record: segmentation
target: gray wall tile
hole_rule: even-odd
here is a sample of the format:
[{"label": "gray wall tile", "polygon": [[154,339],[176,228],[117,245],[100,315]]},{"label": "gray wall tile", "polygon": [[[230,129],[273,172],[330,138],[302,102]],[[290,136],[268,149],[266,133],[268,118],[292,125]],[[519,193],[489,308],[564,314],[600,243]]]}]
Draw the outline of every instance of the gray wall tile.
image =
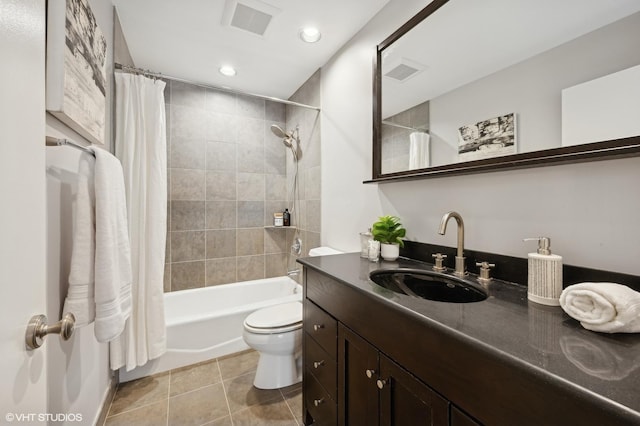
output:
[{"label": "gray wall tile", "polygon": [[237,256],[242,256],[264,254],[264,228],[256,228],[250,229],[237,229],[237,235],[236,252]]},{"label": "gray wall tile", "polygon": [[173,263],[171,266],[171,290],[176,291],[194,288],[204,287],[205,279],[205,261],[196,261],[194,262],[183,262]]},{"label": "gray wall tile", "polygon": [[[292,129],[299,123],[302,139],[302,155],[299,172],[301,203],[298,207],[301,218],[303,245],[308,235],[313,244],[319,244],[319,233],[307,231],[307,223],[313,222],[309,230],[319,228],[319,211],[307,214],[307,200],[320,200],[319,174],[319,113],[260,99],[181,83],[169,82],[166,99],[169,183],[168,227],[170,231],[166,246],[165,289],[171,291],[261,278],[282,275],[295,257],[289,258],[288,253],[295,234],[293,229],[263,229],[264,225],[273,226],[273,213],[292,207],[292,201],[288,200],[294,162],[291,153],[271,131],[270,126],[275,123],[284,129]],[[298,101],[314,104],[319,100],[319,72],[294,94]]]},{"label": "gray wall tile", "polygon": [[235,143],[223,142],[208,142],[206,145],[206,167],[208,170],[225,171],[236,171],[236,150],[237,146]]},{"label": "gray wall tile", "polygon": [[265,205],[264,201],[237,201],[237,224],[238,228],[260,227],[261,229],[264,225]]},{"label": "gray wall tile", "polygon": [[206,261],[206,286],[211,286],[237,282],[236,281],[236,257],[228,257],[230,258],[210,259]]},{"label": "gray wall tile", "polygon": [[204,229],[205,223],[205,201],[181,201],[175,200],[170,202],[171,231],[200,230]]},{"label": "gray wall tile", "polygon": [[236,200],[237,196],[236,185],[236,174],[232,172],[226,172],[206,171],[206,201],[232,200]]},{"label": "gray wall tile", "polygon": [[237,100],[238,114],[244,117],[251,117],[255,118],[264,119],[265,117],[265,101],[259,98],[249,97],[251,96],[238,95]]},{"label": "gray wall tile", "polygon": [[247,201],[265,201],[265,174],[247,173],[238,173],[237,178],[238,179],[237,188],[238,200]]},{"label": "gray wall tile", "polygon": [[237,110],[237,106],[236,95],[231,93],[210,89],[206,89],[206,95],[205,108],[210,111],[228,114],[236,114]]},{"label": "gray wall tile", "polygon": [[205,200],[205,174],[204,170],[186,169],[177,169],[174,168],[170,169],[171,177],[171,183],[170,192],[171,200]]},{"label": "gray wall tile", "polygon": [[170,162],[172,168],[201,169],[205,169],[205,150],[206,146],[204,140],[195,140],[185,139],[178,137],[174,137],[171,142],[170,153]]},{"label": "gray wall tile", "polygon": [[236,229],[230,230],[218,230],[206,231],[206,258],[209,259],[229,257],[233,257],[236,256]]},{"label": "gray wall tile", "polygon": [[202,87],[177,81],[173,81],[171,85],[171,104],[192,107],[203,109],[205,106],[205,89]]},{"label": "gray wall tile", "polygon": [[205,138],[210,141],[229,142],[234,143],[237,141],[238,123],[237,117],[233,115],[207,111],[209,112],[202,112],[205,119],[203,126],[205,127]]},{"label": "gray wall tile", "polygon": [[237,257],[237,273],[238,281],[245,281],[250,280],[261,279],[265,277],[264,271],[265,267],[265,257],[262,255],[256,256]]},{"label": "gray wall tile", "polygon": [[237,201],[206,201],[206,229],[232,229],[236,228],[237,220],[236,221],[237,211]]},{"label": "gray wall tile", "polygon": [[176,105],[171,105],[171,138],[177,137],[194,140],[205,140],[207,133],[207,124],[205,111],[201,109]]},{"label": "gray wall tile", "polygon": [[172,262],[178,262],[198,260],[205,260],[205,231],[173,231],[170,233],[172,250],[171,251],[171,258]]}]

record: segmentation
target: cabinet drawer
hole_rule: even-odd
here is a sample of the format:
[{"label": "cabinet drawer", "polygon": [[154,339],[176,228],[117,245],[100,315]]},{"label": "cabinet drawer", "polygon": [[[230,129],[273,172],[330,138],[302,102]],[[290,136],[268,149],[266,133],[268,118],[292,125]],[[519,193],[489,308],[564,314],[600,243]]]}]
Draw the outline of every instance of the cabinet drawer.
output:
[{"label": "cabinet drawer", "polygon": [[313,419],[313,426],[333,426],[337,424],[337,406],[335,402],[326,391],[313,376],[308,369],[303,385],[303,392],[306,409]]},{"label": "cabinet drawer", "polygon": [[337,364],[334,358],[328,354],[325,350],[321,348],[319,344],[307,336],[305,339],[305,366],[313,375],[335,401],[336,397],[337,373]]},{"label": "cabinet drawer", "polygon": [[308,300],[306,300],[304,306],[304,319],[303,323],[304,329],[325,351],[335,359],[337,350],[337,321],[323,310]]}]

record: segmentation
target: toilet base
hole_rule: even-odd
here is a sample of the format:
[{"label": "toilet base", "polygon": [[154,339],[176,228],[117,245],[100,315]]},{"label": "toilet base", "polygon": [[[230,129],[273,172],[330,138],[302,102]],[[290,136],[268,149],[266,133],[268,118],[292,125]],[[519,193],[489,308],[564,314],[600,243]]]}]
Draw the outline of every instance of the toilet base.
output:
[{"label": "toilet base", "polygon": [[256,373],[254,380],[254,387],[261,389],[274,389],[286,387],[301,382],[302,378],[302,357],[300,352],[294,355],[277,355],[260,353],[260,356]]}]

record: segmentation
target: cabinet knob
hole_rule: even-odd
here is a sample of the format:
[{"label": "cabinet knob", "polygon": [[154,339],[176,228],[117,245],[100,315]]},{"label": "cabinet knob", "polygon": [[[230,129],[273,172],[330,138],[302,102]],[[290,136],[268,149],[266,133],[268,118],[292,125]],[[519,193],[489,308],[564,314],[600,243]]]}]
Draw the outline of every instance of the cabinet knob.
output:
[{"label": "cabinet knob", "polygon": [[376,371],[372,369],[367,369],[365,372],[367,377],[370,379],[375,375]]},{"label": "cabinet knob", "polygon": [[324,328],[324,324],[314,324],[313,327],[314,331],[318,331]]},{"label": "cabinet knob", "polygon": [[376,383],[378,388],[381,389],[383,389],[384,388],[386,384],[386,380],[378,379]]},{"label": "cabinet knob", "polygon": [[314,406],[318,407],[319,406],[325,402],[324,398],[319,398],[321,399],[314,399],[313,402]]},{"label": "cabinet knob", "polygon": [[325,364],[325,361],[323,360],[319,360],[321,361],[317,361],[313,362],[313,366],[316,370],[317,369]]}]

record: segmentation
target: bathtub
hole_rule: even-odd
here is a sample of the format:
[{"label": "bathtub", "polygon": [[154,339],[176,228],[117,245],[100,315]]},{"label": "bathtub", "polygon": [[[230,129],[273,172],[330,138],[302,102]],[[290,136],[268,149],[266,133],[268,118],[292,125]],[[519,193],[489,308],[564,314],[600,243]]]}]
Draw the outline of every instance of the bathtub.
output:
[{"label": "bathtub", "polygon": [[244,319],[251,313],[259,309],[276,304],[302,300],[302,286],[287,276],[242,282],[168,293],[164,294],[166,328],[167,332],[167,352],[162,356],[128,372],[124,368],[120,370],[120,381],[124,382],[241,351],[249,348],[242,337]]}]

